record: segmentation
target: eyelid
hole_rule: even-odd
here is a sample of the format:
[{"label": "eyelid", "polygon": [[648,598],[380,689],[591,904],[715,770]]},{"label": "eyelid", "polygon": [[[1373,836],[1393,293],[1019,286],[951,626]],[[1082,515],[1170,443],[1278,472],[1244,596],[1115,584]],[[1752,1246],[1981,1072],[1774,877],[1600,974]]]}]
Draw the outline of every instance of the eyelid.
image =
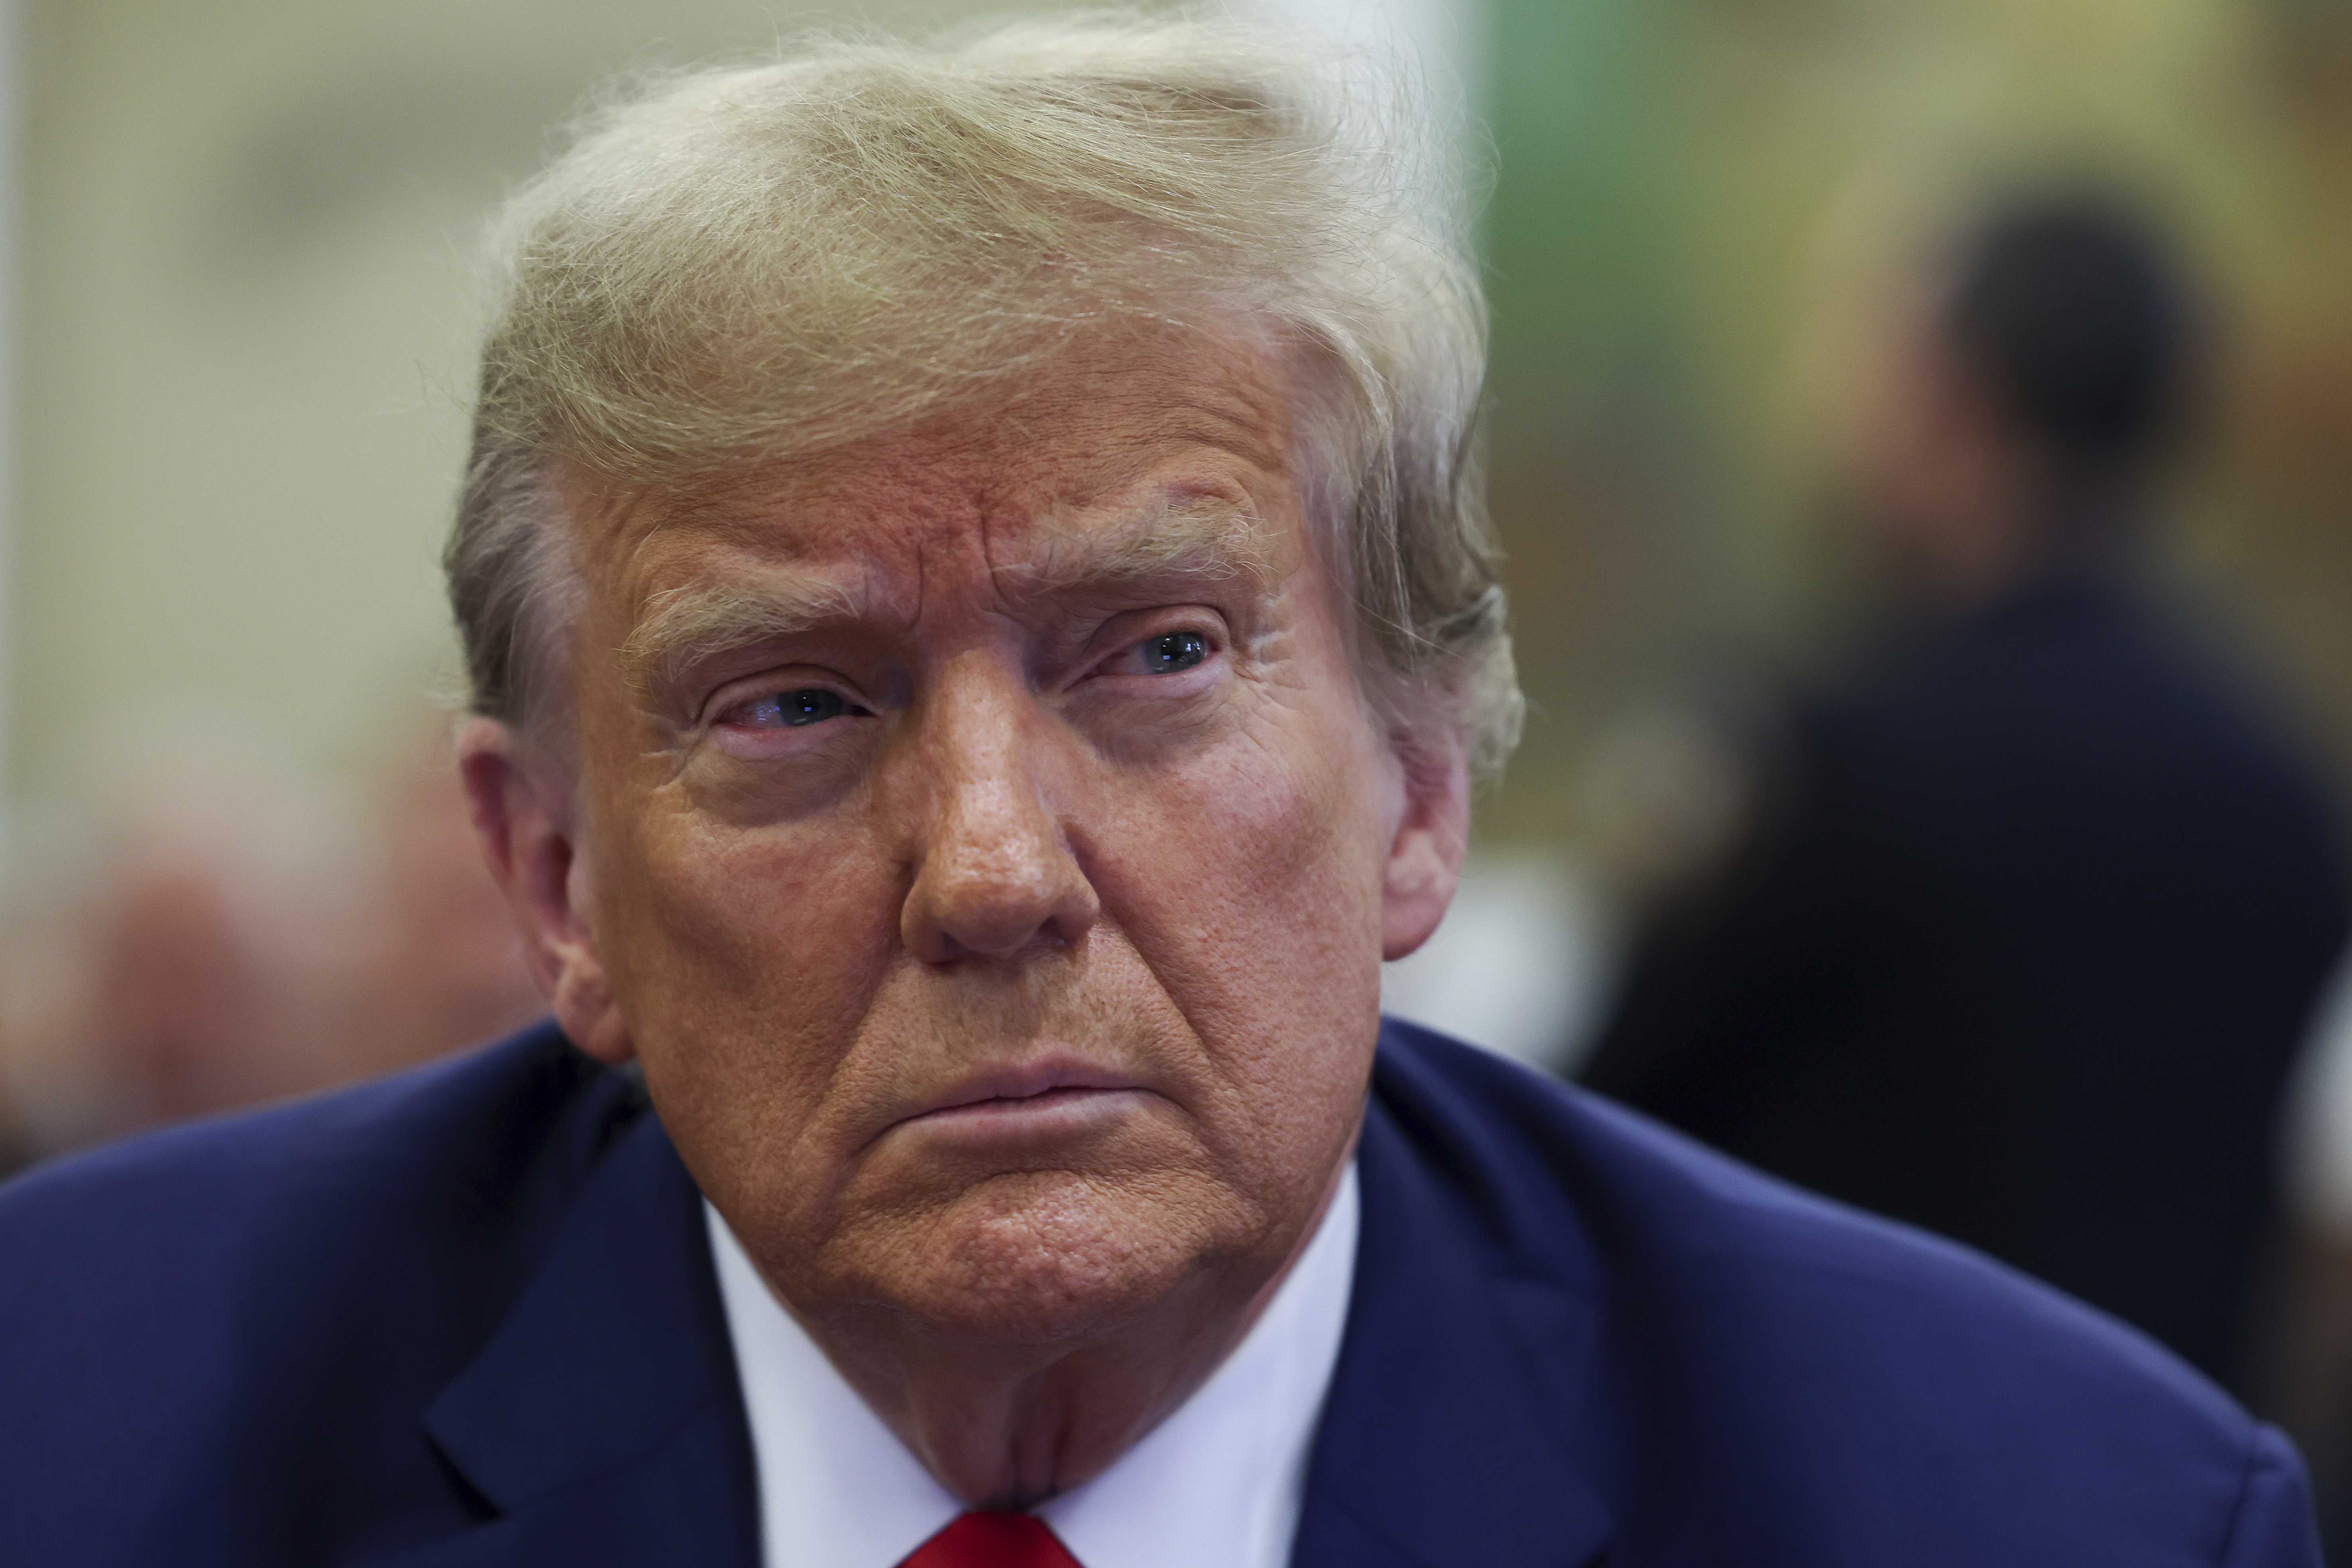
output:
[{"label": "eyelid", "polygon": [[835,692],[852,710],[869,715],[877,711],[874,704],[863,697],[850,681],[824,671],[803,676],[785,671],[773,671],[731,680],[721,685],[704,702],[699,727],[708,729],[726,722],[730,714],[750,703],[799,690],[820,689]]},{"label": "eyelid", "polygon": [[1201,633],[1220,649],[1230,647],[1234,641],[1227,617],[1211,605],[1194,604],[1164,605],[1113,616],[1097,633],[1093,640],[1099,650],[1097,661],[1129,650],[1154,637],[1188,630]]}]

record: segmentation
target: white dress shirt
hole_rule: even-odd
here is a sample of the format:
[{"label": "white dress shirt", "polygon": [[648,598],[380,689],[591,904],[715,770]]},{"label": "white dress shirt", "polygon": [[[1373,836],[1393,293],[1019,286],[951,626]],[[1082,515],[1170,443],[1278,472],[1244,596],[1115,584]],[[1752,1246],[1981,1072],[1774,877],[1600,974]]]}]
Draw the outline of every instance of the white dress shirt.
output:
[{"label": "white dress shirt", "polygon": [[[1281,1568],[1290,1557],[1309,1446],[1341,1342],[1354,1268],[1360,1215],[1356,1172],[1350,1163],[1316,1235],[1239,1346],[1186,1402],[1100,1476],[1036,1510],[1084,1568]],[[893,1568],[965,1507],[928,1472],[837,1373],[799,1324],[775,1301],[723,1219],[706,1202],[705,1212],[749,1419],[758,1479],[764,1568]]]}]

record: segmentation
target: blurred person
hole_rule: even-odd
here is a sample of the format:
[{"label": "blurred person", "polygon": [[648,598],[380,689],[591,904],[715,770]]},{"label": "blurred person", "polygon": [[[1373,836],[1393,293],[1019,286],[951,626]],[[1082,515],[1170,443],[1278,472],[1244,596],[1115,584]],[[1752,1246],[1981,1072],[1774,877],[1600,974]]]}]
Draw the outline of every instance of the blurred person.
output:
[{"label": "blurred person", "polygon": [[460,754],[476,826],[555,1018],[477,1054],[271,1114],[170,1133],[21,1179],[0,1197],[0,1511],[11,1550],[46,1563],[799,1563],[846,1568],[1640,1564],[2312,1563],[2309,1510],[2293,1451],[2168,1358],[2062,1298],[1934,1240],[1811,1200],[1512,1062],[1378,1016],[1380,966],[1426,941],[1455,889],[1474,768],[1500,763],[1518,716],[1500,595],[1465,454],[1483,367],[1475,269],[1315,62],[1253,32],[1100,19],[1017,27],[944,47],[827,46],[777,66],[679,77],[611,113],[515,201],[504,223],[471,470],[447,561],[474,691]]},{"label": "blurred person", "polygon": [[9,1068],[40,1148],[69,1148],[320,1088],[347,1076],[342,998],[351,974],[359,825],[259,756],[268,752],[226,715],[189,717],[186,735],[162,725],[147,732],[173,761],[97,759],[86,847],[38,879],[43,890],[11,916],[11,1027],[21,1033]]},{"label": "blurred person", "polygon": [[142,868],[114,889],[99,927],[89,1040],[113,1089],[112,1131],[133,1130],[252,1103],[277,1088],[256,1048],[276,1034],[263,964],[253,934],[236,916],[226,880],[216,868],[190,864]]},{"label": "blurred person", "polygon": [[543,1010],[504,900],[482,864],[445,717],[435,715],[420,725],[420,743],[401,753],[386,775],[378,805],[383,854],[377,889],[362,916],[350,988],[350,1077],[408,1067],[521,1027]]},{"label": "blurred person", "polygon": [[[92,866],[59,865],[11,922],[12,990],[35,993],[0,1014],[26,1040],[6,1067],[39,1113],[26,1117],[28,1144],[52,1152],[271,1100],[415,1064],[519,1027],[541,1010],[502,898],[480,862],[444,714],[419,714],[415,741],[400,748],[371,797],[299,788],[288,765],[228,755],[231,739],[251,741],[233,717],[212,714],[196,725],[211,744],[173,738],[172,769],[95,789]],[[92,763],[101,776],[128,765],[120,758]]]},{"label": "blurred person", "polygon": [[2027,201],[1990,219],[1961,250],[1927,316],[1899,346],[1866,448],[1863,511],[1904,625],[1843,687],[1798,706],[1760,768],[1746,839],[1715,874],[1669,905],[1643,940],[1582,1081],[1790,1181],[1969,1242],[2137,1323],[2214,1376],[2232,1375],[2273,1205],[2273,1128],[2289,1065],[2347,923],[2345,886],[2326,810],[2302,763],[2227,672],[2131,584],[2154,473],[2189,405],[2197,315],[2166,248],[2126,209],[2101,199]]},{"label": "blurred person", "polygon": [[[34,1155],[32,1129],[16,1103],[16,1095],[11,1081],[13,1062],[5,1039],[0,1039],[0,1180],[30,1164]],[[9,1010],[0,1006],[0,1021],[9,1018]],[[5,982],[5,971],[0,971],[0,983]]]}]

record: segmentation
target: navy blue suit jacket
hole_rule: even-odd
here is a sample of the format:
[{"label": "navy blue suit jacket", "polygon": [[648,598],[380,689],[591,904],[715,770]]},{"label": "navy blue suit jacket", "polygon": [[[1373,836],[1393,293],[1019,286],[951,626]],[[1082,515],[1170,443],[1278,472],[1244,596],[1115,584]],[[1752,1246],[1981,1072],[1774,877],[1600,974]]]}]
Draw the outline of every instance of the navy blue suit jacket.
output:
[{"label": "navy blue suit jacket", "polygon": [[[1754,1568],[2317,1563],[2302,1478],[2290,1448],[2145,1339],[1969,1253],[1797,1194],[1627,1113],[1440,1037],[1395,1023],[1385,1030],[1360,1151],[1363,1236],[1347,1335],[1311,1459],[1294,1562],[1303,1568],[1557,1568],[1718,1564]],[[0,1190],[0,1559],[34,1564],[309,1565],[754,1565],[758,1510],[747,1428],[694,1186],[633,1080],[589,1063],[546,1026],[467,1058],[334,1097],[157,1135],[38,1172]]]}]

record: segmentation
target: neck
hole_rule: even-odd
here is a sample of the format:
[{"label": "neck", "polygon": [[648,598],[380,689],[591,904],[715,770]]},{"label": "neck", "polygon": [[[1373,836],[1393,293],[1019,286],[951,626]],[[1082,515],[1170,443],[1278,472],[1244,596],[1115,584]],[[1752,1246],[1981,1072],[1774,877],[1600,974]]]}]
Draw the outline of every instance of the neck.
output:
[{"label": "neck", "polygon": [[2126,477],[2087,471],[2032,476],[2032,481],[1989,492],[1975,510],[1956,513],[1940,527],[1920,531],[1898,566],[1897,578],[1920,607],[1937,618],[1967,616],[2040,578],[2106,562],[2120,550],[2138,500]]},{"label": "neck", "polygon": [[943,1486],[976,1508],[1029,1508],[1100,1475],[1205,1383],[1253,1327],[1320,1228],[1348,1163],[1343,1160],[1295,1241],[1273,1258],[1206,1266],[1143,1311],[1082,1334],[1045,1341],[947,1334],[897,1310],[869,1304],[806,1312],[785,1303],[846,1380]]}]

